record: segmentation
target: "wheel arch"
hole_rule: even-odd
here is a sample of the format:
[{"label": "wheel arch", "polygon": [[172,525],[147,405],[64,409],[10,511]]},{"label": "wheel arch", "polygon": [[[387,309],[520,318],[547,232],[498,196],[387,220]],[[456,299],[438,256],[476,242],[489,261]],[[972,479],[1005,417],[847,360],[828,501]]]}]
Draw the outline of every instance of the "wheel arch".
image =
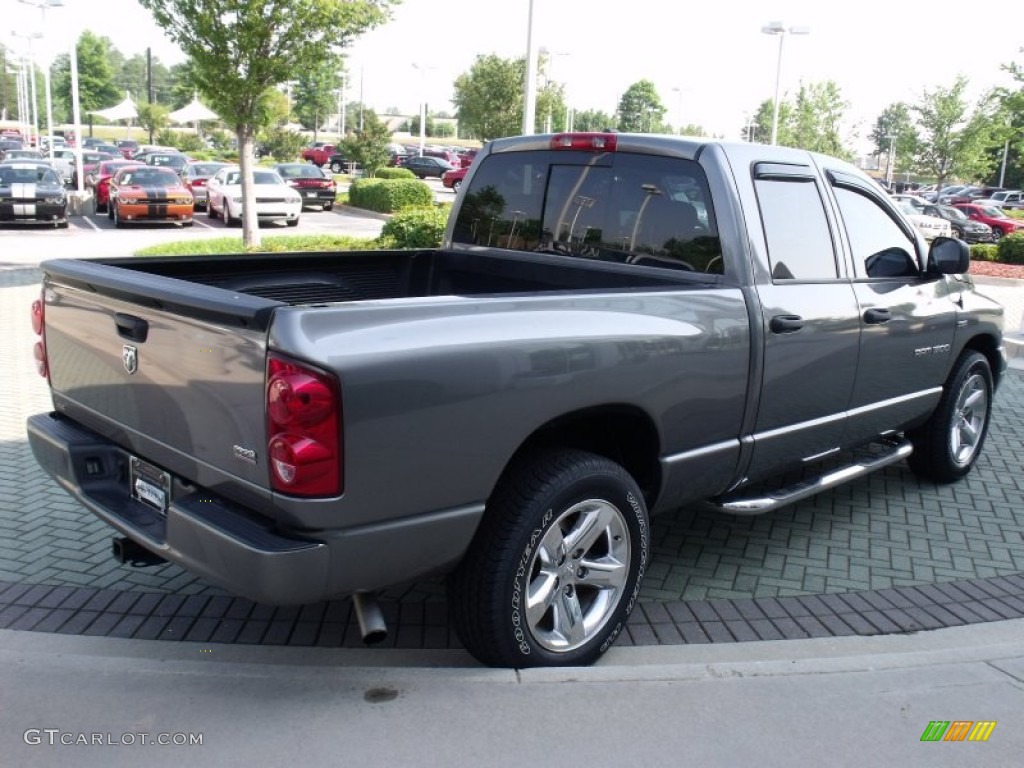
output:
[{"label": "wheel arch", "polygon": [[961,351],[961,355],[965,351],[971,350],[976,351],[985,356],[988,361],[993,381],[993,389],[997,389],[1005,367],[1005,359],[998,341],[994,336],[987,334],[979,334],[968,340]]},{"label": "wheel arch", "polygon": [[556,447],[573,448],[603,456],[621,465],[634,479],[641,490],[650,509],[659,494],[662,479],[659,461],[660,438],[652,417],[641,409],[631,405],[621,404],[608,404],[568,413],[555,418],[539,427],[525,439],[504,467],[501,478],[523,457],[538,450]]}]

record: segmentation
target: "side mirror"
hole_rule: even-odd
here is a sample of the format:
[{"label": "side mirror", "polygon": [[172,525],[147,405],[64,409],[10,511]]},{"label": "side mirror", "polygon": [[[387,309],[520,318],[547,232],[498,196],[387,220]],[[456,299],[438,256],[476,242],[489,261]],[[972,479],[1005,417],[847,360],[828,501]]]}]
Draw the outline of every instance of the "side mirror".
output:
[{"label": "side mirror", "polygon": [[970,250],[967,244],[957,239],[944,237],[936,237],[931,244],[928,255],[928,271],[933,273],[946,274],[963,274],[968,272],[970,263]]}]

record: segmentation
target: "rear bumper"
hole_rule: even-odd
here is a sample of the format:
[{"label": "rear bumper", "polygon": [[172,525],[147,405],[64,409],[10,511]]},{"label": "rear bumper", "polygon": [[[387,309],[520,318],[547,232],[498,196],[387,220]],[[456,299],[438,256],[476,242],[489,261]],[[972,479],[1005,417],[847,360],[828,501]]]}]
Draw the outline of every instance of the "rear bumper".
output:
[{"label": "rear bumper", "polygon": [[482,503],[407,519],[343,530],[292,532],[278,527],[275,522],[204,488],[190,485],[174,477],[166,515],[130,496],[128,476],[129,454],[111,441],[57,414],[37,414],[27,419],[28,438],[37,462],[68,492],[96,516],[148,550],[228,590],[261,603],[281,605],[306,604],[351,593],[376,590],[447,570],[458,561],[468,546],[484,509]]}]

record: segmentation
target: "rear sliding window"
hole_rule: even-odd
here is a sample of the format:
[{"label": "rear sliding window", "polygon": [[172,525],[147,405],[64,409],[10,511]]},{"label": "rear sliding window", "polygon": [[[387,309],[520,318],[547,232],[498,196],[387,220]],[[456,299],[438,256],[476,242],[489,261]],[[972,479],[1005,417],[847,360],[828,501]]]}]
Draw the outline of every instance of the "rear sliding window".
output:
[{"label": "rear sliding window", "polygon": [[624,153],[593,153],[558,151],[496,153],[485,157],[464,197],[454,228],[453,241],[461,244],[560,254],[582,258],[719,274],[724,274],[721,249],[706,178],[698,163],[682,159]]}]

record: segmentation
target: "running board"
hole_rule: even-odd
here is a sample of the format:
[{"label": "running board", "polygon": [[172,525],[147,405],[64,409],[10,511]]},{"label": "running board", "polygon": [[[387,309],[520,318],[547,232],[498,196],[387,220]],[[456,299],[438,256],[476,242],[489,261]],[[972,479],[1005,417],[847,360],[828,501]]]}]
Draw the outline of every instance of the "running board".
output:
[{"label": "running board", "polygon": [[884,446],[884,450],[867,460],[849,464],[809,480],[804,480],[787,487],[761,494],[746,497],[739,494],[732,494],[709,500],[709,504],[718,511],[736,515],[750,516],[763,514],[793,503],[857,478],[906,458],[914,451],[912,445],[906,438],[887,438],[878,439],[874,444]]}]

